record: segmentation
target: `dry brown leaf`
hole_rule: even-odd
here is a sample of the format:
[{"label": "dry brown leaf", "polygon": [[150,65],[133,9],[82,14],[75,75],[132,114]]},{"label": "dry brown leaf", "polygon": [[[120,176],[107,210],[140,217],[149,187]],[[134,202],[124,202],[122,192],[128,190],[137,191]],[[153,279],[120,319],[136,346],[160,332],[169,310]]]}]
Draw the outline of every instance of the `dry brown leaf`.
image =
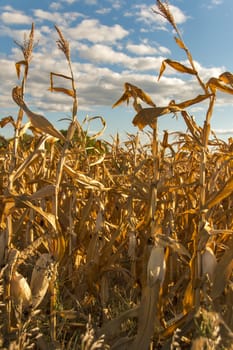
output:
[{"label": "dry brown leaf", "polygon": [[35,205],[30,202],[29,198],[25,198],[25,196],[17,196],[19,197],[14,197],[14,198],[16,202],[19,207],[25,206],[32,209],[43,217],[52,227],[57,233],[59,230],[56,218],[54,214],[45,212],[41,207]]},{"label": "dry brown leaf", "polygon": [[158,310],[159,296],[160,285],[158,282],[151,288],[148,286],[144,287],[142,291],[141,303],[139,308],[138,321],[138,327],[137,334],[131,347],[130,345],[129,349],[148,349],[154,329],[158,322],[159,314]]},{"label": "dry brown leaf", "polygon": [[182,49],[186,49],[184,42],[179,38],[177,37],[175,37],[175,40],[178,46]]},{"label": "dry brown leaf", "polygon": [[209,199],[207,201],[205,205],[205,207],[209,209],[218,204],[224,199],[231,195],[233,192],[233,176],[231,176],[224,185],[222,189],[221,189],[216,193]]},{"label": "dry brown leaf", "polygon": [[12,124],[15,128],[16,126],[15,122],[12,116],[8,116],[3,118],[0,120],[0,127],[2,128],[6,126],[8,124]]},{"label": "dry brown leaf", "polygon": [[167,59],[162,62],[158,79],[159,81],[164,72],[167,64],[173,68],[174,69],[182,73],[186,73],[194,75],[196,75],[197,72],[194,69],[187,67],[180,63],[179,62],[168,59]]},{"label": "dry brown leaf", "polygon": [[128,105],[130,97],[131,97],[136,101],[138,97],[139,98],[144,102],[149,105],[153,107],[155,107],[156,106],[149,95],[147,94],[141,89],[136,86],[129,83],[125,83],[125,91],[118,101],[115,104],[114,102],[113,108],[117,106],[126,101]]},{"label": "dry brown leaf", "polygon": [[225,93],[233,94],[233,89],[224,84],[221,79],[215,78],[210,78],[206,85],[206,87],[210,89],[215,95],[216,91],[217,90],[218,90]]},{"label": "dry brown leaf", "polygon": [[220,75],[219,76],[219,80],[223,81],[226,84],[232,85],[230,86],[233,87],[233,74],[229,72],[225,72]]},{"label": "dry brown leaf", "polygon": [[233,239],[231,239],[231,243],[220,260],[217,264],[214,275],[213,279],[213,283],[211,295],[212,298],[215,299],[221,295],[221,294],[224,290],[229,280],[230,282],[230,277],[232,273],[233,267]]},{"label": "dry brown leaf", "polygon": [[135,126],[137,126],[140,130],[144,129],[144,127],[148,125],[152,126],[156,119],[158,117],[165,114],[171,113],[171,109],[168,107],[155,107],[153,108],[145,108],[140,111],[136,115],[133,120],[134,127]]},{"label": "dry brown leaf", "polygon": [[23,61],[19,61],[15,63],[16,70],[18,79],[20,78],[20,74],[21,66],[24,65],[25,67],[26,72],[28,69],[28,62],[25,60],[21,60]]},{"label": "dry brown leaf", "polygon": [[194,104],[199,103],[203,101],[212,96],[212,94],[206,94],[204,95],[199,95],[193,99],[187,100],[183,102],[177,104],[175,105],[181,109],[184,109]]},{"label": "dry brown leaf", "polygon": [[27,106],[24,101],[22,97],[22,89],[18,86],[16,86],[12,91],[12,97],[16,104],[18,104],[24,111],[27,115],[33,127],[40,133],[45,133],[50,135],[61,140],[66,141],[66,140],[62,133],[55,128],[44,116],[38,114],[31,111]]},{"label": "dry brown leaf", "polygon": [[55,92],[61,92],[65,94],[74,98],[75,96],[75,94],[73,90],[60,87],[53,87],[48,89],[50,90],[48,91]]},{"label": "dry brown leaf", "polygon": [[112,108],[116,108],[115,107],[120,105],[121,103],[126,102],[128,106],[129,102],[129,100],[131,96],[131,95],[130,91],[126,90],[120,98],[113,104]]}]

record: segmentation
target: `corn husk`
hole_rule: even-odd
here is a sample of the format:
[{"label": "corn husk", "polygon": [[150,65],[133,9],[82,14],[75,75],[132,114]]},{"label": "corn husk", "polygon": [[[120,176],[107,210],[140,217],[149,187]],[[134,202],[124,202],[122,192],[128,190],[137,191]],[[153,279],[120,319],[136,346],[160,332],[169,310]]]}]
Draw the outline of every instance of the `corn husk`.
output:
[{"label": "corn husk", "polygon": [[33,270],[30,284],[32,295],[32,304],[33,308],[37,308],[44,298],[49,286],[49,282],[51,277],[53,266],[53,261],[51,255],[47,253],[44,253],[39,257]]},{"label": "corn husk", "polygon": [[201,255],[202,271],[202,275],[205,276],[207,275],[209,277],[210,281],[213,281],[215,270],[217,265],[217,261],[215,255],[213,251],[210,247],[207,246]]},{"label": "corn husk", "polygon": [[165,276],[166,264],[164,254],[164,248],[159,246],[154,246],[151,251],[151,252],[147,267],[147,282],[150,287],[152,287],[158,280],[162,285]]},{"label": "corn husk", "polygon": [[22,277],[24,276],[16,271],[12,273],[12,277],[10,283],[10,291],[13,302],[16,306],[21,306],[23,311],[24,310],[31,306],[32,301],[32,297],[31,290],[27,281],[24,277]]}]

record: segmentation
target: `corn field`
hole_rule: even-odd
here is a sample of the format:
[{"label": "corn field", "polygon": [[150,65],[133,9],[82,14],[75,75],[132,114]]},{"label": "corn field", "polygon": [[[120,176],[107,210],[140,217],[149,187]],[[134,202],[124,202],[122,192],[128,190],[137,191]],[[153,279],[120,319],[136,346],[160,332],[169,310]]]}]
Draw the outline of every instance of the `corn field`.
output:
[{"label": "corn field", "polygon": [[[17,117],[1,117],[1,127],[12,124],[15,136],[10,140],[1,139],[0,209],[0,349],[59,349],[74,350],[115,349],[119,350],[148,349],[233,349],[233,281],[232,277],[233,259],[233,139],[220,140],[211,129],[211,120],[218,92],[233,94],[233,75],[227,71],[205,83],[200,77],[191,54],[182,37],[167,3],[157,0],[156,12],[167,19],[176,35],[175,40],[189,62],[188,66],[168,58],[162,62],[159,79],[164,75],[167,66],[180,73],[194,76],[202,92],[188,101],[171,102],[166,106],[157,106],[148,94],[138,87],[126,81],[122,95],[113,107],[125,102],[132,103],[136,113],[132,122],[140,131],[146,127],[147,143],[141,141],[140,133],[128,134],[128,140],[122,143],[117,134],[109,143],[101,138],[106,127],[104,117],[87,118],[86,123],[98,118],[103,128],[94,135],[89,136],[78,119],[78,99],[72,66],[69,44],[59,27],[54,27],[58,35],[57,46],[63,53],[71,75],[50,72],[50,92],[66,94],[72,108],[68,131],[58,131],[47,118],[32,111],[27,104],[27,81],[34,44],[34,23],[27,39],[22,44],[16,43],[21,49],[24,58],[16,63],[16,72],[21,84],[12,88],[12,97],[18,108]],[[165,131],[160,137],[159,120],[166,114],[179,114],[187,131],[172,133]],[[204,101],[208,104],[203,125],[198,125],[186,109]],[[54,85],[55,76],[70,82],[70,89]],[[34,134],[27,139],[28,128]],[[23,124],[24,115],[28,121]],[[145,109],[141,103],[148,105]]]}]

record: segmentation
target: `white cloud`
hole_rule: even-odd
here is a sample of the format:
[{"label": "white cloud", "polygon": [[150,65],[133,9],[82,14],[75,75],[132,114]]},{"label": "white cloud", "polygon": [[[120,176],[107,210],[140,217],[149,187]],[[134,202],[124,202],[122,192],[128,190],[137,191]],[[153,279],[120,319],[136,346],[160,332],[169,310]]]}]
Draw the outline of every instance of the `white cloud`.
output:
[{"label": "white cloud", "polygon": [[0,16],[0,20],[4,23],[9,25],[14,24],[28,24],[32,23],[32,21],[31,17],[19,11],[16,11],[12,9],[11,11],[3,11]]},{"label": "white cloud", "polygon": [[155,48],[148,45],[142,44],[137,44],[139,45],[133,44],[127,44],[126,47],[127,50],[138,55],[150,55],[158,53],[158,50]]},{"label": "white cloud", "polygon": [[102,15],[110,13],[112,10],[111,8],[101,8],[97,10],[96,9],[96,13],[100,14],[104,14]]},{"label": "white cloud", "polygon": [[100,23],[97,19],[85,19],[75,27],[68,28],[66,31],[70,38],[75,40],[79,40],[86,39],[93,43],[108,42],[113,43],[118,40],[122,39],[130,33],[118,24],[111,26],[104,25]]},{"label": "white cloud", "polygon": [[[166,30],[166,25],[167,27],[168,21],[162,16],[161,16],[153,11],[154,10],[158,9],[153,4],[150,6],[143,4],[139,5],[135,5],[136,13],[132,12],[134,13],[128,11],[126,14],[128,16],[135,16],[137,21],[143,22],[145,26],[150,26],[152,25],[159,29],[164,30]],[[188,18],[182,10],[176,6],[172,5],[169,5],[170,10],[177,24],[180,24],[185,23]]]},{"label": "white cloud", "polygon": [[76,20],[78,17],[82,16],[80,13],[76,12],[67,12],[63,13],[59,12],[51,12],[45,11],[41,9],[35,9],[34,11],[33,9],[34,16],[40,21],[46,21],[46,20],[56,24],[65,26]]}]

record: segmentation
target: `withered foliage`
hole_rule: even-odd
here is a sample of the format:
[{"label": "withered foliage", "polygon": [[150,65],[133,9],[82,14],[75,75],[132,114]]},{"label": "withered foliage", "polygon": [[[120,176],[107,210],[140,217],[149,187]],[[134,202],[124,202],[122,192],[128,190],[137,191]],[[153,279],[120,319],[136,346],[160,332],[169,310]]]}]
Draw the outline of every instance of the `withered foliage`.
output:
[{"label": "withered foliage", "polygon": [[[77,99],[68,43],[58,27],[58,46],[64,53],[70,68],[70,76],[63,76],[58,73],[51,73],[51,91],[65,93],[73,102],[72,118],[67,133],[61,134],[46,118],[31,111],[24,101],[24,85],[13,89],[13,98],[30,121],[23,126],[11,117],[2,118],[1,128],[10,123],[14,126],[17,142],[13,139],[1,144],[0,209],[0,319],[3,326],[0,330],[1,348],[27,349],[159,349],[217,349],[222,348],[231,349],[233,324],[233,299],[232,278],[233,256],[233,140],[224,141],[217,138],[211,130],[210,122],[217,91],[230,92],[233,79],[231,73],[225,72],[218,78],[212,78],[205,84],[198,75],[190,54],[181,37],[176,38],[177,45],[186,51],[191,67],[166,59],[161,66],[160,77],[164,72],[167,64],[182,73],[195,75],[204,93],[188,101],[171,102],[166,106],[157,106],[143,90],[129,83],[125,83],[125,91],[115,105],[132,100],[136,113],[133,123],[141,129],[149,125],[148,142],[142,143],[138,134],[128,136],[128,140],[121,144],[118,134],[110,143],[99,139],[106,126],[103,117],[88,118],[88,123],[97,118],[102,122],[102,130],[90,138],[77,121]],[[167,113],[180,113],[187,128],[186,132],[177,132],[175,136],[165,131],[162,138],[158,137],[159,117]],[[188,106],[209,100],[204,126],[198,126],[187,110]],[[179,34],[167,2],[157,1],[158,8]],[[72,82],[70,90],[54,87],[52,78],[56,75]],[[25,132],[29,126],[35,135],[27,143]],[[139,99],[151,107],[142,108]],[[26,82],[25,72],[22,81]]]}]

